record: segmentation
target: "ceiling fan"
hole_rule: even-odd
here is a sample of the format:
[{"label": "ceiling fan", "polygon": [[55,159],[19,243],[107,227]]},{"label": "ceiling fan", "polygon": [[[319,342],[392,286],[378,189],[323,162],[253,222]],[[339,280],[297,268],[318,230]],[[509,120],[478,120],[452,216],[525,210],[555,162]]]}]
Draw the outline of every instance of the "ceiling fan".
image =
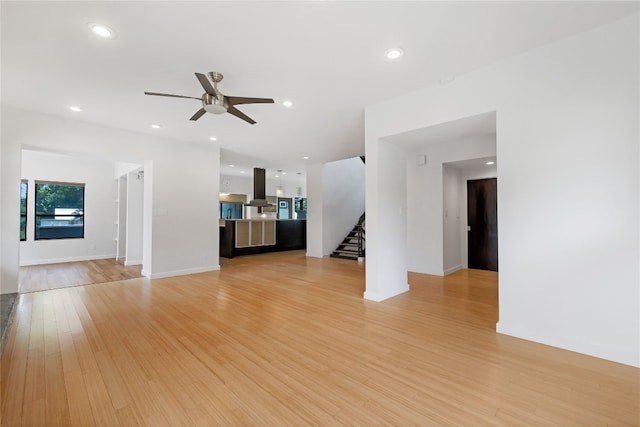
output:
[{"label": "ceiling fan", "polygon": [[274,103],[274,100],[269,98],[257,98],[230,96],[223,95],[217,88],[217,84],[225,77],[220,73],[214,71],[209,73],[213,86],[205,74],[195,73],[195,75],[206,92],[200,98],[196,97],[150,92],[143,92],[147,95],[161,96],[181,98],[196,99],[202,101],[202,108],[193,115],[189,120],[196,121],[207,112],[215,114],[222,114],[227,112],[251,124],[257,123],[248,116],[240,111],[234,106],[242,104],[267,103]]}]

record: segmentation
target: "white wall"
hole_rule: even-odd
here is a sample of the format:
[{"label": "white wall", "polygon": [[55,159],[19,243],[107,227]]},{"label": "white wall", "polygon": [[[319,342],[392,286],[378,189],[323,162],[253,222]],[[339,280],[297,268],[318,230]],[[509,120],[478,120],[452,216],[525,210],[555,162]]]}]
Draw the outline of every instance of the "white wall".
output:
[{"label": "white wall", "polygon": [[[392,168],[378,153],[382,138],[392,140],[390,136],[489,111],[497,111],[498,202],[500,279],[499,295],[500,311],[499,332],[640,367],[640,346],[639,153],[639,16],[635,15],[460,76],[452,84],[430,87],[369,108],[366,112],[367,200],[368,223],[386,219],[382,203],[370,203],[369,195],[376,190],[378,200],[396,196],[398,190],[374,185],[387,178]],[[399,286],[407,268],[397,260],[403,255],[404,242],[397,238],[384,242],[393,259],[371,258],[386,232],[382,227],[369,227],[368,235],[367,288],[380,292],[380,276],[390,277],[385,289]],[[371,261],[382,272],[376,277]],[[408,232],[422,233],[410,226]]]},{"label": "white wall", "polygon": [[323,177],[324,165],[320,164],[316,164],[307,166],[307,193],[308,197],[307,214],[307,247],[306,256],[322,258],[325,255],[323,247],[324,221],[323,213],[324,197],[324,182]]},{"label": "white wall", "polygon": [[2,190],[3,231],[2,236],[3,293],[17,290],[19,225],[19,198],[7,196],[17,191],[21,176],[21,149],[29,148],[72,154],[87,159],[95,158],[114,162],[119,161],[145,165],[143,273],[153,278],[219,269],[217,206],[212,201],[217,199],[219,186],[219,147],[197,144],[90,124],[6,107],[2,108],[3,127],[1,136]]},{"label": "white wall", "polygon": [[143,230],[144,190],[144,175],[138,173],[143,171],[141,167],[127,174],[127,190],[126,194],[127,198],[126,209],[126,246],[125,265],[138,265],[143,263]]},{"label": "white wall", "polygon": [[118,178],[126,174],[135,170],[139,170],[141,168],[141,164],[122,162],[115,162],[114,178]]},{"label": "white wall", "polygon": [[[407,157],[407,170],[406,175],[407,185],[407,255],[406,266],[409,271],[438,275],[444,275],[446,270],[454,269],[460,263],[444,266],[444,225],[443,164],[457,161],[496,156],[496,140],[494,135],[487,135],[430,144],[428,140],[423,147],[413,148]],[[414,158],[419,155],[426,155],[427,163],[419,166]],[[453,248],[449,251],[451,256],[454,250],[459,254],[459,249]],[[450,203],[454,203],[455,197],[450,197]],[[450,240],[448,247],[456,246]]]},{"label": "white wall", "polygon": [[[3,285],[3,281],[5,276],[10,277],[10,274],[5,273],[5,269],[4,258],[2,257],[2,253],[4,245],[2,238],[3,235],[4,221],[2,220],[3,216],[3,209],[0,208],[0,298],[2,298],[2,294],[7,293],[15,292],[18,288],[17,277],[16,280],[15,286],[10,286],[5,292],[5,288]],[[2,163],[0,160],[0,190],[4,192],[4,188],[2,184],[3,177],[2,168]],[[2,128],[1,123],[2,119],[0,114],[0,129]],[[18,237],[19,239],[19,232]]]},{"label": "white wall", "polygon": [[21,173],[21,146],[17,144],[5,144],[8,120],[0,113],[2,122],[0,146],[0,171],[2,175],[0,181],[0,193],[1,199],[0,208],[2,220],[0,224],[1,236],[0,246],[2,246],[0,263],[1,269],[0,289],[1,293],[18,293],[20,238],[19,208],[20,204],[19,195],[19,189]]},{"label": "white wall", "polygon": [[220,175],[220,192],[234,194],[245,194],[247,197],[247,202],[253,198],[253,176],[241,176],[243,177],[228,175]]},{"label": "white wall", "polygon": [[443,232],[443,274],[449,274],[454,272],[463,268],[463,260],[461,248],[461,215],[466,216],[466,211],[461,211],[459,191],[461,186],[461,180],[460,171],[452,166],[443,163],[443,210],[442,214]]},{"label": "white wall", "polygon": [[[114,162],[91,160],[39,151],[23,150],[22,155],[22,179],[28,180],[27,219],[27,240],[20,243],[20,265],[30,265],[107,258],[115,258],[115,244],[116,230],[114,226],[116,219],[116,206],[114,202],[117,197],[113,179]],[[34,240],[35,181],[46,181],[85,184],[84,238],[79,239]]]},{"label": "white wall", "polygon": [[127,234],[127,175],[125,174],[116,179],[117,193],[118,192],[116,210],[117,210],[116,225],[116,256],[116,260],[125,260],[126,256]]}]

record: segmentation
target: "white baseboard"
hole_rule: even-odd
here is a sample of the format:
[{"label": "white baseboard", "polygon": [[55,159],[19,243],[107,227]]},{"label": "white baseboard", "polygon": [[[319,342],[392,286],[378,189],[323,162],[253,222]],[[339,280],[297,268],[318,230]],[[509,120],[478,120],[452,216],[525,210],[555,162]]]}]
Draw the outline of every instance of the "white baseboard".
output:
[{"label": "white baseboard", "polygon": [[545,334],[536,329],[531,330],[520,326],[508,325],[503,321],[499,321],[496,325],[496,332],[500,334],[507,335],[517,338],[567,350],[619,363],[640,368],[640,352],[635,348],[612,348],[593,342],[586,342],[573,339],[573,337],[557,336],[552,332]]},{"label": "white baseboard", "polygon": [[404,285],[383,294],[381,293],[377,293],[366,291],[364,293],[364,299],[376,302],[380,302],[398,295],[406,292],[410,290],[408,283]]},{"label": "white baseboard", "polygon": [[85,261],[97,260],[102,259],[115,259],[117,255],[113,254],[106,255],[93,255],[78,257],[60,258],[46,259],[42,259],[25,261],[21,260],[20,262],[20,266],[28,266],[37,265],[52,264],[72,262]]},{"label": "white baseboard", "polygon": [[306,255],[306,257],[322,258],[325,257],[321,254],[316,253],[318,252],[311,252],[307,251],[305,255]]},{"label": "white baseboard", "polygon": [[220,270],[220,265],[213,265],[211,266],[201,267],[189,269],[179,270],[157,273],[150,273],[146,271],[142,270],[142,275],[151,279],[157,279],[178,276],[192,274],[214,271]]},{"label": "white baseboard", "polygon": [[431,275],[438,276],[443,276],[445,275],[443,270],[439,269],[423,268],[425,267],[419,266],[407,266],[407,271],[410,273],[414,273]]},{"label": "white baseboard", "polygon": [[125,260],[124,265],[127,266],[140,265],[143,263],[142,260],[136,260],[128,261],[130,260]]},{"label": "white baseboard", "polygon": [[445,276],[451,274],[464,268],[462,264],[455,266],[444,270],[444,274]]}]

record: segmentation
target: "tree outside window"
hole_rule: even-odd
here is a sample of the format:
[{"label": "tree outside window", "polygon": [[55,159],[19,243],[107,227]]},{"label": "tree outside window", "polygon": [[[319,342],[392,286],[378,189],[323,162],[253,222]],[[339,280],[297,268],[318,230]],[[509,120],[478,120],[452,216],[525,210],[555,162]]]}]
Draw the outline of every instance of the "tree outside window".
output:
[{"label": "tree outside window", "polygon": [[35,240],[47,239],[84,238],[84,184],[76,184],[41,182],[36,182],[35,193]]},{"label": "tree outside window", "polygon": [[28,181],[21,181],[20,194],[21,199],[20,200],[20,241],[26,241],[26,235],[27,213],[27,203],[28,185]]}]

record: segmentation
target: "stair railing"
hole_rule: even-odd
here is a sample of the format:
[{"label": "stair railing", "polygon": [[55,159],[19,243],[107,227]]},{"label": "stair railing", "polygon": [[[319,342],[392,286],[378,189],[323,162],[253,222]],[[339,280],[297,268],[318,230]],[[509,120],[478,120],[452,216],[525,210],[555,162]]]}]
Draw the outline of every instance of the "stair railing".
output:
[{"label": "stair railing", "polygon": [[363,213],[359,219],[357,226],[358,228],[358,257],[361,258],[365,256],[365,241],[366,243],[365,234],[365,213]]}]

